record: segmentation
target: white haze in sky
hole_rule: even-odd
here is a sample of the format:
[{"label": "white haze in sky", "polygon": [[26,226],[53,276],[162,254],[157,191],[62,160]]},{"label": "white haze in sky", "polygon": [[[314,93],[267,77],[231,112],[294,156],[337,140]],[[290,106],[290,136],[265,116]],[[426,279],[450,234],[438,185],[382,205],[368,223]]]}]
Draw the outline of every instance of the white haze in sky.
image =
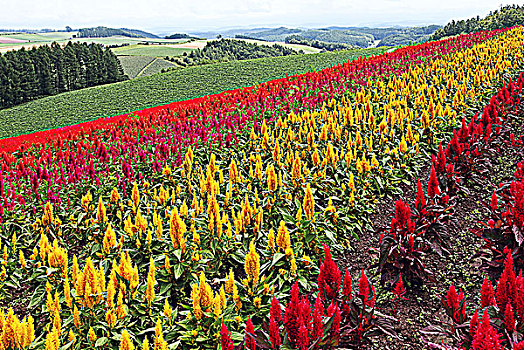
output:
[{"label": "white haze in sky", "polygon": [[123,27],[143,29],[155,32],[210,30],[220,28],[274,26],[283,25],[293,27],[318,27],[335,25],[344,26],[425,25],[430,24],[444,24],[453,19],[466,19],[477,15],[484,16],[501,5],[516,3],[522,5],[523,1],[463,0],[288,0],[90,0],[86,1],[68,0],[0,0],[0,28],[63,28],[67,25],[76,28],[101,25],[113,27]]}]

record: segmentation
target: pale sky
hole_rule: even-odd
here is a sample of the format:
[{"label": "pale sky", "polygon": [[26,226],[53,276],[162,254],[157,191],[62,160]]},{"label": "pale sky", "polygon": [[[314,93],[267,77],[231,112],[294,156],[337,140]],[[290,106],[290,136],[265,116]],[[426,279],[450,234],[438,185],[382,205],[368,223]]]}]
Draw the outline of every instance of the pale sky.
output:
[{"label": "pale sky", "polygon": [[67,25],[76,28],[101,25],[113,27],[126,27],[147,30],[154,32],[185,32],[233,27],[285,26],[294,27],[318,27],[334,25],[345,26],[364,26],[444,24],[453,19],[465,19],[478,15],[483,16],[502,5],[515,3],[522,5],[524,1],[464,0],[295,0],[89,0],[85,1],[71,0],[0,0],[0,28],[63,28]]}]

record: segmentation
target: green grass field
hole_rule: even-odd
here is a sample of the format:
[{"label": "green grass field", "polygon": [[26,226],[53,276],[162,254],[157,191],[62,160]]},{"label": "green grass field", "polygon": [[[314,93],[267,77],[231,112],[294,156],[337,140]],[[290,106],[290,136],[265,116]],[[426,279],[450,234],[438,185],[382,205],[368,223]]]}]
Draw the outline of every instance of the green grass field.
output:
[{"label": "green grass field", "polygon": [[185,52],[190,53],[193,49],[184,48],[180,48],[163,45],[130,45],[128,46],[120,47],[112,49],[114,53],[118,56],[124,55],[127,56],[149,56],[153,57],[180,56]]},{"label": "green grass field", "polygon": [[121,114],[151,106],[178,100],[183,100],[252,85],[287,75],[302,73],[311,70],[318,70],[352,60],[364,55],[370,55],[385,52],[385,47],[376,49],[354,50],[305,55],[299,55],[230,62],[189,68],[135,79],[123,82],[84,89],[44,98],[11,108],[0,111],[0,138],[2,138],[70,125],[95,119],[101,116]]}]

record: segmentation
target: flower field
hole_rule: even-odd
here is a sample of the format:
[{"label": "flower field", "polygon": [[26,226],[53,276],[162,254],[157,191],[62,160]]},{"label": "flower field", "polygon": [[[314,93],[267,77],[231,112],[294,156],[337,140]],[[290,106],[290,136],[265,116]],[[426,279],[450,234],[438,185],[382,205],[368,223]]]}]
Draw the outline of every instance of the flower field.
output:
[{"label": "flower field", "polygon": [[[509,126],[520,123],[512,113],[519,109],[523,86],[524,28],[517,28],[475,33],[398,49],[393,52],[263,84],[78,125],[2,140],[0,187],[1,287],[0,342],[4,349],[237,349],[288,349],[375,348],[387,338],[398,338],[395,313],[378,309],[377,302],[386,291],[394,296],[394,310],[403,302],[408,288],[432,279],[424,258],[429,251],[450,252],[445,228],[453,223],[455,199],[465,194],[469,183],[487,172],[486,159],[499,148],[521,149],[522,142]],[[523,349],[524,279],[513,268],[523,264],[522,164],[513,179],[501,187],[500,200],[496,195],[484,227],[475,233],[486,242],[485,257],[496,275],[497,289],[486,278],[481,305],[474,313],[466,307],[464,294],[451,287],[442,302],[451,325],[422,330],[439,340],[428,340],[429,347],[445,349]],[[405,201],[391,202],[396,211],[390,226],[381,233],[377,265],[355,272],[349,262],[343,264],[336,258],[373,227],[370,216],[378,202],[389,195],[401,195],[400,184],[418,177],[429,163],[429,181],[419,176],[414,206]]]}]

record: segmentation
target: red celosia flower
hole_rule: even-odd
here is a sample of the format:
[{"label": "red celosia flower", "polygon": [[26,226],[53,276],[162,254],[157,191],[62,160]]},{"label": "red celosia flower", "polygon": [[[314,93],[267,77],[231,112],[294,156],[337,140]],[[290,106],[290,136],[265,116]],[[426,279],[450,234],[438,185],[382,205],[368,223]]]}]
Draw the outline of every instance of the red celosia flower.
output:
[{"label": "red celosia flower", "polygon": [[323,337],[323,333],[322,319],[324,312],[324,311],[321,299],[318,296],[315,302],[315,303],[312,321],[312,325],[311,332],[310,336],[313,342]]},{"label": "red celosia flower", "polygon": [[454,317],[457,312],[459,307],[459,298],[455,288],[453,284],[452,284],[449,289],[447,293],[446,300],[448,308],[449,307],[452,312],[452,313]]},{"label": "red celosia flower", "polygon": [[506,304],[506,307],[504,315],[504,322],[506,329],[509,333],[513,333],[515,330],[515,320],[513,310],[510,303]]},{"label": "red celosia flower", "polygon": [[524,350],[524,341],[521,341],[521,342],[514,344],[513,350]]},{"label": "red celosia flower", "polygon": [[331,326],[330,333],[331,340],[335,340],[336,345],[338,342],[338,337],[340,333],[341,316],[341,312],[338,306],[332,302],[328,308],[327,313],[329,317],[333,317],[333,321]]},{"label": "red celosia flower", "polygon": [[318,282],[319,294],[322,299],[333,300],[336,296],[338,292],[340,285],[341,279],[341,275],[340,271],[338,267],[334,262],[331,255],[329,247],[326,245],[323,246],[324,252],[324,261],[321,263],[319,276],[318,277]]},{"label": "red celosia flower", "polygon": [[369,295],[370,290],[369,283],[369,282],[366,275],[365,274],[364,270],[362,270],[360,279],[359,284],[359,295],[363,297],[364,302],[367,302]]},{"label": "red celosia flower", "polygon": [[496,193],[494,191],[491,198],[491,207],[492,211],[496,212],[498,208],[497,197]]},{"label": "red celosia flower", "polygon": [[421,214],[425,214],[426,210],[426,205],[427,205],[424,192],[423,192],[420,180],[418,180],[417,185],[417,195],[415,203],[415,207],[418,209]]},{"label": "red celosia flower", "polygon": [[282,319],[281,312],[281,308],[279,303],[277,299],[276,299],[273,294],[273,297],[271,301],[271,307],[270,312],[272,317],[278,322],[280,322]]},{"label": "red celosia flower", "polygon": [[486,276],[485,276],[482,287],[481,294],[481,307],[484,308],[495,304],[495,297],[494,293],[493,286]]},{"label": "red celosia flower", "polygon": [[515,306],[515,311],[517,315],[517,319],[521,322],[524,322],[524,278],[522,274],[522,270],[521,270],[518,277],[516,279],[516,293],[517,291]]},{"label": "red celosia flower", "polygon": [[309,338],[308,329],[306,325],[302,323],[299,328],[298,331],[298,338],[296,344],[298,349],[301,350],[305,350],[308,348],[309,344]]},{"label": "red celosia flower", "polygon": [[299,305],[299,318],[301,322],[307,326],[310,324],[311,318],[311,307],[310,303],[307,298],[301,298]]},{"label": "red celosia flower", "polygon": [[471,336],[474,337],[476,333],[477,329],[479,325],[479,318],[478,313],[476,308],[473,316],[470,321],[470,325],[469,330]]},{"label": "red celosia flower", "polygon": [[436,175],[434,166],[432,166],[431,171],[430,178],[429,180],[427,193],[429,198],[433,198],[436,195],[440,195],[439,183],[437,178]]},{"label": "red celosia flower", "polygon": [[246,331],[245,339],[245,349],[251,350],[255,350],[256,348],[256,342],[254,338],[255,334],[253,324],[250,317],[250,315],[247,322],[246,323],[245,333]]},{"label": "red celosia flower", "polygon": [[496,296],[496,301],[498,306],[500,310],[506,310],[506,304],[509,303],[515,302],[516,290],[516,281],[515,274],[513,268],[513,258],[510,250],[506,248],[503,252],[507,255],[504,264],[504,270],[500,277],[497,285]]},{"label": "red celosia flower", "polygon": [[486,308],[483,317],[482,322],[478,328],[476,333],[473,339],[472,346],[472,350],[503,350],[501,343],[499,339],[500,335],[496,331],[490,324],[490,320],[489,315]]},{"label": "red celosia flower", "polygon": [[344,298],[345,301],[350,301],[352,297],[352,284],[351,277],[349,273],[349,271],[346,267],[346,270],[343,283],[342,294]]},{"label": "red celosia flower", "polygon": [[223,321],[222,324],[220,333],[221,337],[221,346],[223,350],[234,350],[234,346],[228,330]]},{"label": "red celosia flower", "polygon": [[274,318],[272,313],[270,317],[269,330],[269,337],[272,345],[272,349],[279,349],[281,344],[281,340],[280,336],[279,327],[277,322]]},{"label": "red celosia flower", "polygon": [[446,156],[442,148],[442,144],[440,142],[439,146],[439,150],[436,161],[436,167],[439,174],[444,174],[446,171]]},{"label": "red celosia flower", "polygon": [[291,296],[290,301],[284,313],[283,323],[287,331],[288,336],[290,341],[292,345],[296,345],[298,337],[299,331],[299,324],[300,308],[299,291],[298,280],[293,286],[291,290]]},{"label": "red celosia flower", "polygon": [[395,285],[392,292],[395,295],[394,300],[398,298],[400,298],[406,300],[403,296],[406,292],[406,289],[404,285],[403,286],[403,282],[401,274],[399,274],[399,279]]}]

